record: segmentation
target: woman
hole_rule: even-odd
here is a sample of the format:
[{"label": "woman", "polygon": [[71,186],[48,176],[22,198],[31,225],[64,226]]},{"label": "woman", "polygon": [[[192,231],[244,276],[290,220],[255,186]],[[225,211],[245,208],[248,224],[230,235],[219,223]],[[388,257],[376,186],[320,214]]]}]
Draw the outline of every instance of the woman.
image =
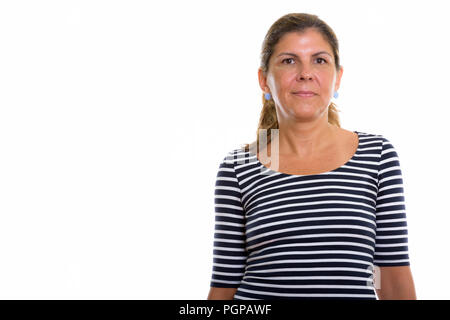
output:
[{"label": "woman", "polygon": [[339,63],[338,41],[332,29],[315,15],[305,14],[289,14],[282,17],[271,26],[264,40],[258,76],[264,103],[259,123],[257,139],[253,144],[231,151],[222,161],[217,176],[215,194],[215,211],[214,259],[209,299],[378,299],[416,299],[408,252],[408,238],[402,178],[398,156],[391,142],[382,135],[346,130],[340,127],[336,106],[330,102],[332,95],[336,98],[343,71]]}]

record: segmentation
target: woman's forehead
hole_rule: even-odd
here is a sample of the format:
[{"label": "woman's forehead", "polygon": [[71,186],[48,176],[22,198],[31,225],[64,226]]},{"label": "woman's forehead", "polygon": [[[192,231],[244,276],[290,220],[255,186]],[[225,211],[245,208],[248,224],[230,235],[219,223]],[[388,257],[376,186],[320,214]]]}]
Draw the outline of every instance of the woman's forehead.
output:
[{"label": "woman's forehead", "polygon": [[297,32],[291,32],[283,35],[275,46],[274,54],[275,53],[287,50],[292,50],[298,52],[302,52],[306,54],[313,54],[319,51],[325,51],[331,54],[330,50],[330,46],[326,40],[322,36],[319,32],[311,30],[301,33]]}]

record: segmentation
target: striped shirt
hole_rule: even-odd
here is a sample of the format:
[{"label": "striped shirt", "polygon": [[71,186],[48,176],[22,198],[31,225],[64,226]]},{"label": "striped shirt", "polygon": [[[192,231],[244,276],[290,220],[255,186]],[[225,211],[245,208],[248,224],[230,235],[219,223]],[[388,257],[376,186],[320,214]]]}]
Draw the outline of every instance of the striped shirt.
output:
[{"label": "striped shirt", "polygon": [[215,222],[211,287],[238,288],[233,299],[367,299],[376,300],[376,266],[409,266],[408,237],[402,176],[398,155],[391,142],[385,136],[355,131],[359,138],[357,150],[348,162],[336,169],[319,174],[301,175],[281,173],[268,168],[262,164],[251,150],[235,149],[228,153],[220,164],[215,183]]}]

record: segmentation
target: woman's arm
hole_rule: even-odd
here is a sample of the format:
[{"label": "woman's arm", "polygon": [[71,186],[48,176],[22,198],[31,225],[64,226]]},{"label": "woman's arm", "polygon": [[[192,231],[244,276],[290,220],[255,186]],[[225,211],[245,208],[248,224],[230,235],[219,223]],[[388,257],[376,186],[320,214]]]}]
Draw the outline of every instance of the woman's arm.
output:
[{"label": "woman's arm", "polygon": [[376,285],[375,286],[377,295],[380,300],[417,300],[414,284],[411,271],[409,266],[400,266],[388,267],[378,267],[380,271],[375,276],[376,280],[375,281]]},{"label": "woman's arm", "polygon": [[235,294],[237,290],[237,288],[224,288],[214,287],[210,287],[210,291],[208,295],[207,300],[233,300]]}]

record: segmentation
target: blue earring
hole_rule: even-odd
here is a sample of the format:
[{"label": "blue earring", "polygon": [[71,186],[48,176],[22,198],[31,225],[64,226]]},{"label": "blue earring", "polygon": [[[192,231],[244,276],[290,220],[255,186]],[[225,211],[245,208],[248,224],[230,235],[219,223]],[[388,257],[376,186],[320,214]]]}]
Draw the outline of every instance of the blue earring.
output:
[{"label": "blue earring", "polygon": [[335,91],[333,96],[335,97],[333,98],[338,98],[339,95],[337,91]]},{"label": "blue earring", "polygon": [[265,95],[264,95],[266,100],[270,100],[271,98],[271,94],[269,93],[265,93]]}]

